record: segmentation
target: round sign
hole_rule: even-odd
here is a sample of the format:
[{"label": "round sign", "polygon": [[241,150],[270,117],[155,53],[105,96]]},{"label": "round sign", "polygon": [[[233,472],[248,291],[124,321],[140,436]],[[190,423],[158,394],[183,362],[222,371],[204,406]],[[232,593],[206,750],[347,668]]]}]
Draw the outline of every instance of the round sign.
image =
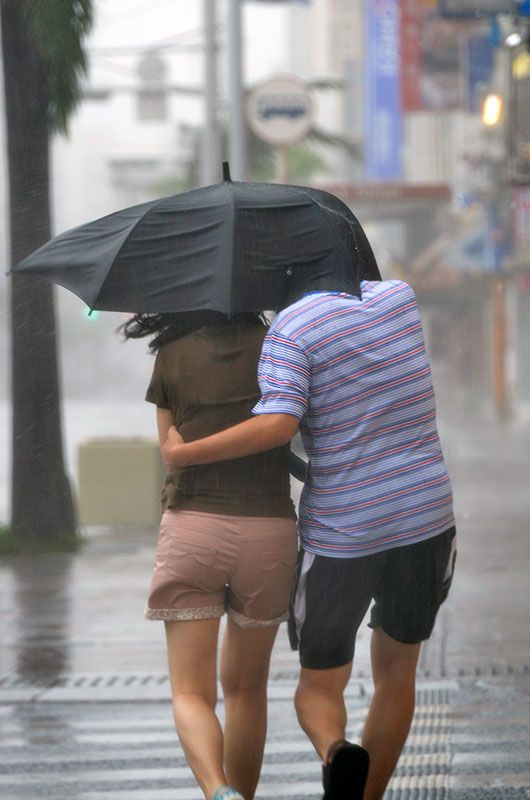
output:
[{"label": "round sign", "polygon": [[297,143],[305,137],[311,128],[313,121],[313,101],[309,90],[303,81],[295,77],[279,75],[269,79],[255,87],[249,94],[246,107],[249,125],[257,137],[275,146],[284,146]]}]

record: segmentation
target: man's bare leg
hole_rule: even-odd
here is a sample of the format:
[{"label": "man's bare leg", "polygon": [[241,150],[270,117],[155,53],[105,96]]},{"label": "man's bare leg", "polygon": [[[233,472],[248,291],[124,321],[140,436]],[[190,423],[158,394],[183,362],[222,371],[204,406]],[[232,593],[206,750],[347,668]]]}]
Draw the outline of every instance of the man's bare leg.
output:
[{"label": "man's bare leg", "polygon": [[403,644],[392,639],[379,627],[373,631],[371,643],[371,657],[374,686],[374,693],[365,725],[361,745],[368,751],[370,758],[370,766],[363,800],[381,800],[395,767],[407,737],[413,717],[415,704],[415,683],[416,669],[420,648],[419,644]]},{"label": "man's bare leg", "polygon": [[301,668],[299,683],[295,696],[295,707],[300,725],[312,743],[324,763],[332,744],[345,738],[345,732],[347,720],[347,713],[344,701],[344,691],[350,677],[352,668],[352,662],[337,668],[319,670]]}]

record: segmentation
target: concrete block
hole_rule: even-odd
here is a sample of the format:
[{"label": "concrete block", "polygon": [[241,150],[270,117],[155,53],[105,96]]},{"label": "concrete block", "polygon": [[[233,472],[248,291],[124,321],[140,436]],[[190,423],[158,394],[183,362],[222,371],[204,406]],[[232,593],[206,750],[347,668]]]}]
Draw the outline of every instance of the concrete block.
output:
[{"label": "concrete block", "polygon": [[102,438],[88,440],[79,446],[78,455],[79,517],[81,526],[123,526],[141,528],[157,527],[160,519],[160,493],[165,473],[164,466],[160,456],[158,442],[147,438]]}]

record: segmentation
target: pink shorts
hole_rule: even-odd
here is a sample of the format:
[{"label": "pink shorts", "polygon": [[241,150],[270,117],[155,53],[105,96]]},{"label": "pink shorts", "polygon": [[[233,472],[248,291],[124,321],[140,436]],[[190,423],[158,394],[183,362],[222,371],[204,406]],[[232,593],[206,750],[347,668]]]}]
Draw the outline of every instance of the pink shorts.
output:
[{"label": "pink shorts", "polygon": [[295,520],[284,518],[245,517],[168,509],[162,516],[154,570],[145,617],[152,620],[170,621],[204,619],[221,617],[225,611],[242,627],[254,627],[276,625],[286,619],[297,557],[297,530]]}]

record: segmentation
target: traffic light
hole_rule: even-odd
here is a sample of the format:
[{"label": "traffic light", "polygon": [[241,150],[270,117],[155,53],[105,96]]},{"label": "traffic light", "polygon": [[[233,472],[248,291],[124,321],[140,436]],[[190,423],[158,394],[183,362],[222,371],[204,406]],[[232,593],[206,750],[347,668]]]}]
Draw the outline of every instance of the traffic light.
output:
[{"label": "traffic light", "polygon": [[96,321],[99,317],[99,311],[91,309],[87,306],[86,305],[83,311],[83,316],[87,319],[91,321]]}]

